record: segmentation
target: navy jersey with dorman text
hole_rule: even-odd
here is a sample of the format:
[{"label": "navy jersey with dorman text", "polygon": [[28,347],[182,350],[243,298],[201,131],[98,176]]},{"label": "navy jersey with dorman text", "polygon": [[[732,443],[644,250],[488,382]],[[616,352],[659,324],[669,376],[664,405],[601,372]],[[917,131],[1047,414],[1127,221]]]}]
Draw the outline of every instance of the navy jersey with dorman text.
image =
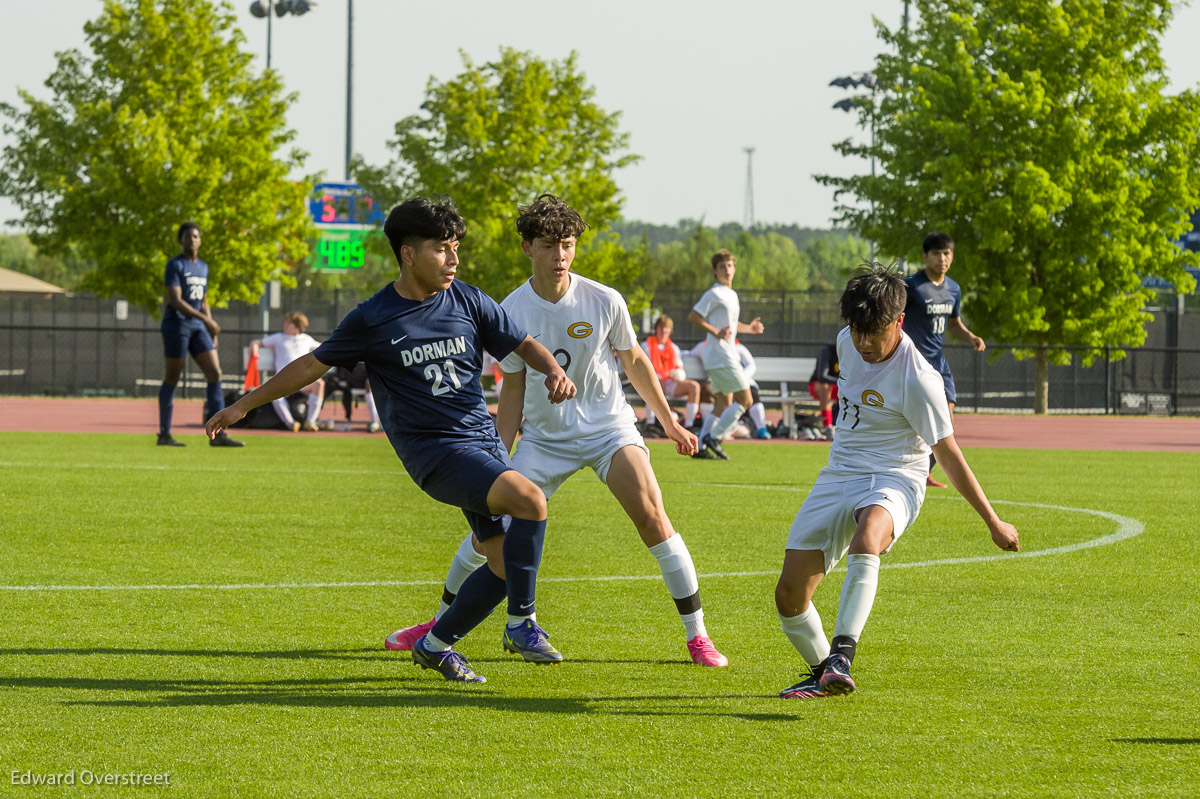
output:
[{"label": "navy jersey with dorman text", "polygon": [[359,360],[365,363],[386,434],[408,472],[419,486],[437,464],[459,446],[501,445],[482,393],[480,379],[484,349],[498,360],[510,354],[527,336],[492,299],[479,289],[456,280],[447,289],[419,302],[402,297],[391,283],[349,313],[313,354],[323,364],[353,369]]},{"label": "navy jersey with dorman text", "polygon": [[[206,297],[209,268],[207,263],[199,259],[192,261],[181,254],[169,260],[165,268],[164,283],[165,287],[180,286],[182,301],[199,312]],[[184,315],[168,304],[164,311],[163,322],[179,322],[198,321]]]},{"label": "navy jersey with dorman text", "polygon": [[959,285],[946,275],[941,285],[935,285],[929,278],[925,271],[921,270],[906,279],[907,295],[903,330],[911,338],[918,351],[932,364],[936,365],[944,358],[943,341],[948,319],[959,318],[961,309],[961,291]]}]

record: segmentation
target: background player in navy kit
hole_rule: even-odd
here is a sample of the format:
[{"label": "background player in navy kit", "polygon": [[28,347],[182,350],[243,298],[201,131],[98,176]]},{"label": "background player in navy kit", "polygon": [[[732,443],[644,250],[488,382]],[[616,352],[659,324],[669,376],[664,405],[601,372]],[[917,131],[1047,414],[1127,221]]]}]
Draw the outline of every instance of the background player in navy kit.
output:
[{"label": "background player in navy kit", "polygon": [[476,287],[455,281],[459,242],[465,234],[465,224],[451,201],[413,198],[391,210],[383,228],[401,269],[399,278],[351,311],[318,349],[295,360],[265,384],[208,421],[210,436],[240,419],[249,410],[293,392],[321,377],[332,366],[351,368],[360,360],[366,364],[388,438],[415,483],[434,499],[461,508],[486,555],[488,568],[477,569],[465,582],[455,602],[413,652],[414,661],[452,681],[484,682],[451,646],[484,620],[507,594],[510,614],[533,615],[535,580],[545,531],[546,501],[540,489],[513,469],[489,413],[480,384],[484,348],[498,359],[515,352],[546,377],[545,387],[552,404],[572,398],[576,389],[549,351],[525,333],[494,301]]},{"label": "background player in navy kit", "polygon": [[[208,264],[197,257],[202,238],[200,228],[195,222],[184,222],[179,229],[176,237],[182,248],[182,253],[168,261],[165,271],[164,313],[161,328],[164,344],[164,371],[159,393],[160,428],[157,439],[158,446],[185,446],[171,436],[174,393],[183,371],[186,356],[189,352],[206,377],[205,419],[224,408],[221,376],[215,341],[221,329],[212,317],[207,300]],[[223,432],[209,441],[212,446],[238,447],[244,444],[230,438]]]},{"label": "background player in navy kit", "polygon": [[[944,354],[944,333],[948,330],[954,337],[970,344],[974,350],[982,352],[987,348],[984,340],[967,329],[961,319],[962,294],[959,285],[947,275],[954,256],[954,242],[948,234],[934,231],[926,236],[923,243],[925,267],[905,280],[907,288],[907,299],[905,309],[905,332],[912,339],[918,350],[942,376],[951,413],[956,403],[956,391],[953,377]],[[934,487],[947,487],[929,475],[927,485]],[[930,467],[937,461],[931,454]]]},{"label": "background player in navy kit", "polygon": [[[841,315],[849,325],[838,334],[840,411],[828,462],[797,514],[790,530],[775,599],[783,631],[811,671],[808,677],[781,692],[781,698],[810,698],[855,691],[849,667],[876,595],[880,558],[916,519],[924,498],[929,446],[938,453],[953,484],[984,521],[995,544],[1004,551],[1018,551],[1018,530],[997,516],[956,443],[941,379],[903,330],[906,289],[898,273],[874,263],[850,280],[841,298]],[[848,551],[846,575],[843,581],[833,639],[827,639],[811,597],[820,582]]]}]

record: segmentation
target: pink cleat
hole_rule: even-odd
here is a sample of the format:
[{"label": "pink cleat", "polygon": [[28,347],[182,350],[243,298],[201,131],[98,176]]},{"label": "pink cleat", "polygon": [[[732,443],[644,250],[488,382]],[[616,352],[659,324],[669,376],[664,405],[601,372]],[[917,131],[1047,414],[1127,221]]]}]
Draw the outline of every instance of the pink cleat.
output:
[{"label": "pink cleat", "polygon": [[385,638],[385,649],[393,650],[411,651],[415,642],[420,639],[431,630],[435,623],[436,617],[424,623],[394,631]]},{"label": "pink cleat", "polygon": [[728,659],[715,648],[710,638],[698,635],[687,642],[687,647],[694,663],[698,665],[709,667],[724,667],[728,665]]}]

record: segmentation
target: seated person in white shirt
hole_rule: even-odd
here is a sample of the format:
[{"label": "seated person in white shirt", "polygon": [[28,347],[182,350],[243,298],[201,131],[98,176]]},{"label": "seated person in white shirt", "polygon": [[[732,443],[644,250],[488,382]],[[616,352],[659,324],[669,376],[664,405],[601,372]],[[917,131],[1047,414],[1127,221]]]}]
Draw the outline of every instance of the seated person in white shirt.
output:
[{"label": "seated person in white shirt", "polygon": [[[305,332],[308,326],[307,316],[299,311],[291,311],[285,317],[282,331],[251,342],[249,346],[251,354],[257,356],[260,347],[267,347],[273,351],[275,360],[274,369],[276,373],[298,358],[314,351],[320,343]],[[324,399],[324,381],[319,379],[301,389],[308,399],[305,422],[301,423],[294,419],[286,396],[273,401],[272,405],[285,426],[296,432],[301,430],[318,431],[317,421]]]}]

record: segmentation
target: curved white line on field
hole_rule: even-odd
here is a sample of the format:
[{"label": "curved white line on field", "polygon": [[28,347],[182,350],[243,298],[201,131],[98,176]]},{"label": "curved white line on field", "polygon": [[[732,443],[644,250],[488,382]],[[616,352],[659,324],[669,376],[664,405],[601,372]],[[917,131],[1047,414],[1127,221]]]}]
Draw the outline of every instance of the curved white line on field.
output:
[{"label": "curved white line on field", "polygon": [[[1088,514],[1117,522],[1119,528],[1113,533],[1094,539],[1042,550],[1014,553],[1000,553],[983,556],[881,564],[881,568],[912,568],[975,563],[1056,555],[1109,545],[1140,535],[1144,530],[1144,524],[1138,520],[1101,510],[993,499],[992,503]],[[0,586],[0,591],[50,592],[55,591],[144,591],[167,590],[216,590],[223,591],[334,588],[442,586],[443,580],[376,581],[289,583],[261,584],[225,584],[95,585],[91,586],[55,585]],[[649,575],[574,577],[546,577],[539,580],[543,583],[562,583],[661,580],[661,574]],[[697,576],[705,579],[774,576],[778,574],[778,570],[704,573]],[[709,483],[705,485],[774,490],[798,490],[792,487],[776,486],[754,486]],[[961,501],[961,497],[934,497],[938,499],[952,499]]]}]

